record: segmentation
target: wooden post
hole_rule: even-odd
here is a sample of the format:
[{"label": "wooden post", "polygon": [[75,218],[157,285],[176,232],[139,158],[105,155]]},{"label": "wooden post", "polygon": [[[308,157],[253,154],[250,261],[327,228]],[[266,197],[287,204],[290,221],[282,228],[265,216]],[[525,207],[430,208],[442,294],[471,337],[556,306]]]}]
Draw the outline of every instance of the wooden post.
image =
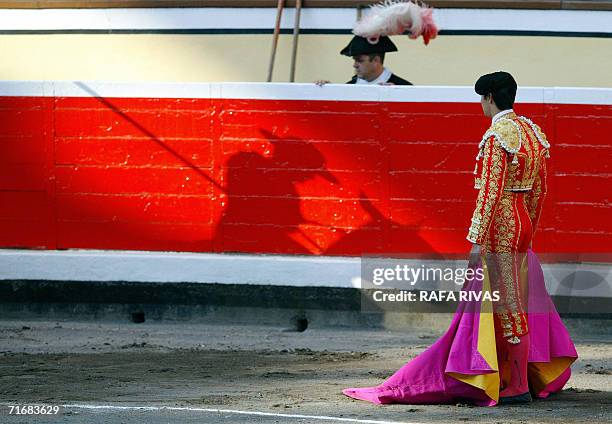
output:
[{"label": "wooden post", "polygon": [[284,0],[278,0],[277,9],[276,21],[272,43],[272,48],[268,72],[267,82],[272,82],[272,77],[275,59],[276,52],[280,30],[280,26],[282,14],[284,6]]},{"label": "wooden post", "polygon": [[294,23],[293,40],[293,44],[291,64],[290,73],[290,82],[295,82],[295,75],[296,61],[298,45],[298,41],[300,29],[300,20],[302,5],[302,0],[296,0],[295,17]]}]

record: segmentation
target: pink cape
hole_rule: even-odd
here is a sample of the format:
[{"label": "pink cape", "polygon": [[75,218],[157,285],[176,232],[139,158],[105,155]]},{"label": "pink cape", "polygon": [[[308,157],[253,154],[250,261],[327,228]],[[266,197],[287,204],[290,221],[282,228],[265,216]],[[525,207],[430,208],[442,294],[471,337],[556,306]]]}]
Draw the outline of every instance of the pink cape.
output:
[{"label": "pink cape", "polygon": [[[446,333],[424,352],[403,366],[379,386],[364,388],[345,388],[342,393],[350,397],[378,404],[402,403],[409,404],[436,404],[462,402],[470,402],[480,406],[493,406],[499,402],[499,381],[493,321],[490,305],[461,302]],[[570,365],[577,357],[577,352],[566,328],[563,324],[545,287],[542,269],[537,257],[530,249],[527,258],[529,290],[528,326],[530,335],[528,378],[531,391],[536,397],[545,398],[551,393],[560,391],[570,377]],[[488,277],[481,281],[475,280],[468,281],[463,289],[477,291],[490,289]]]}]

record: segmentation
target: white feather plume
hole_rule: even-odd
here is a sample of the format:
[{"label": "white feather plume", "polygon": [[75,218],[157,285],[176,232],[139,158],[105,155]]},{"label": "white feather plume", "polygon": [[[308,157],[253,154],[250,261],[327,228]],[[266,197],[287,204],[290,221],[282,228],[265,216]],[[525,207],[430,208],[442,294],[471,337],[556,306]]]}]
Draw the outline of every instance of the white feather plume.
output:
[{"label": "white feather plume", "polygon": [[400,35],[407,31],[410,33],[411,38],[416,38],[420,35],[424,35],[427,44],[429,38],[434,38],[437,33],[437,29],[431,16],[431,9],[411,1],[395,0],[385,0],[382,2],[371,6],[369,12],[366,16],[356,23],[353,29],[353,33],[366,38],[373,43],[377,43],[379,36]]}]

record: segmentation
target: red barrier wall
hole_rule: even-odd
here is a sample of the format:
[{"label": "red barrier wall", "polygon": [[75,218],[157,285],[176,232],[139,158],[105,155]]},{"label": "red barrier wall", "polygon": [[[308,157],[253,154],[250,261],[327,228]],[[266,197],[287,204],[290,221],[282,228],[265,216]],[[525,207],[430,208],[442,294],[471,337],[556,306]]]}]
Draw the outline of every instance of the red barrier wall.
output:
[{"label": "red barrier wall", "polygon": [[[188,99],[52,97],[0,97],[0,246],[52,249],[78,248],[347,255],[411,252],[461,252],[470,249],[465,237],[475,199],[472,170],[479,140],[489,124],[477,103],[422,103]],[[541,104],[517,104],[516,111],[530,117],[544,128],[552,145],[550,191],[534,245],[540,252],[609,252],[612,241],[612,209],[610,205],[612,135],[612,106]]]}]

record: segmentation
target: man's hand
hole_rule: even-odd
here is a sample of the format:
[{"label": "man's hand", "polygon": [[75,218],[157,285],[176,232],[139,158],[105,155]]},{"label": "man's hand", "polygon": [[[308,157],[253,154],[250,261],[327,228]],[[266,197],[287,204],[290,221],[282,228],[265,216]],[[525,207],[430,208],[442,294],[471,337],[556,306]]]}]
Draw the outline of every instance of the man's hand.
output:
[{"label": "man's hand", "polygon": [[468,268],[475,268],[478,263],[480,259],[481,253],[481,246],[478,244],[473,244],[470,252],[469,259]]},{"label": "man's hand", "polygon": [[331,83],[331,81],[325,80],[317,80],[313,82],[318,86],[322,86],[326,84]]}]

